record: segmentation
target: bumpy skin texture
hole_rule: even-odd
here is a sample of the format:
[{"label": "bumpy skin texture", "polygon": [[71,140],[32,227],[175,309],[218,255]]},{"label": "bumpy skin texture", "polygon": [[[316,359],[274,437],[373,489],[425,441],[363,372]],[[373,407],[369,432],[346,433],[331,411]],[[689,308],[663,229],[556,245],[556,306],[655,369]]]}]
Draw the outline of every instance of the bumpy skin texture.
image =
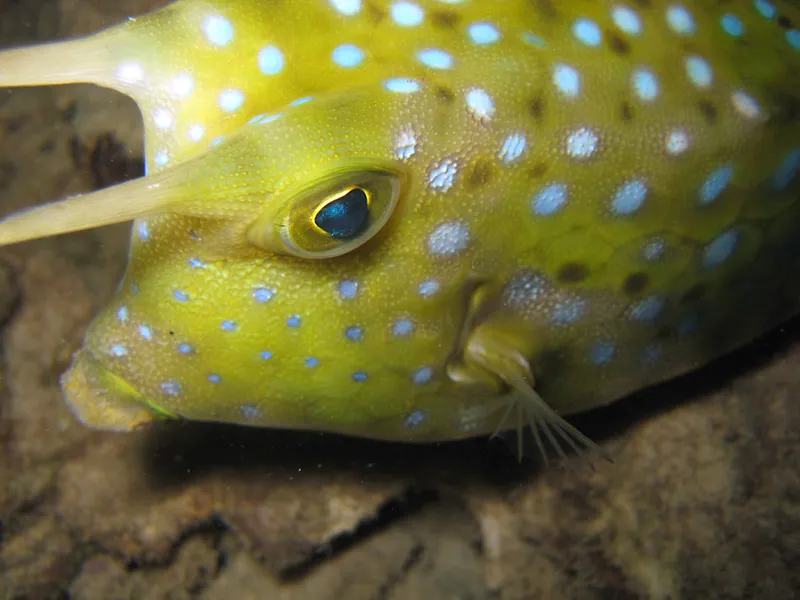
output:
[{"label": "bumpy skin texture", "polygon": [[[78,42],[5,54],[0,60],[27,66],[40,80],[0,76],[0,84],[94,81],[133,96],[145,118],[148,177],[97,196],[134,222],[130,263],[118,296],[96,320],[64,381],[67,398],[80,418],[94,426],[127,429],[162,415],[283,427],[310,428],[413,441],[467,437],[496,429],[504,374],[506,351],[530,363],[537,392],[560,413],[577,413],[693,368],[744,343],[798,311],[800,238],[800,10],[780,1],[539,1],[182,0],[165,9]],[[347,175],[378,169],[400,187],[388,222],[367,242],[333,259],[298,257],[248,236],[255,230],[297,225],[280,212],[308,190],[324,195],[343,187]],[[92,211],[75,199],[62,206],[91,226]]]}]

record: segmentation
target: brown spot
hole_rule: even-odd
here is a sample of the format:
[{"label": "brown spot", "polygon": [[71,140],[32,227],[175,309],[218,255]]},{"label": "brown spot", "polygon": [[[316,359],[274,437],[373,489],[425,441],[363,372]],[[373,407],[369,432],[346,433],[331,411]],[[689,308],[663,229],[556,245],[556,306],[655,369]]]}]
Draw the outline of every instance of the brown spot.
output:
[{"label": "brown spot", "polygon": [[706,100],[702,100],[698,102],[698,107],[708,123],[712,125],[715,124],[718,116],[718,112],[716,106],[710,101]]},{"label": "brown spot", "polygon": [[365,5],[367,18],[375,25],[379,24],[385,20],[387,16],[387,12],[380,7],[370,2]]},{"label": "brown spot", "polygon": [[447,103],[452,103],[455,99],[455,94],[449,89],[442,86],[436,87],[435,93],[437,98]]},{"label": "brown spot", "polygon": [[493,172],[492,164],[488,161],[479,161],[474,166],[468,178],[467,182],[469,186],[476,187],[487,184],[491,180]]},{"label": "brown spot", "polygon": [[634,118],[634,110],[632,105],[627,101],[623,101],[621,105],[620,113],[623,121],[628,122],[632,121]]},{"label": "brown spot", "polygon": [[706,288],[705,284],[698,283],[687,291],[680,299],[681,304],[687,305],[688,304],[693,304],[697,302],[703,298],[706,292]]},{"label": "brown spot", "polygon": [[649,286],[650,278],[648,274],[643,272],[637,272],[628,276],[623,283],[622,290],[628,295],[636,295],[641,293]]},{"label": "brown spot", "polygon": [[457,12],[449,11],[436,11],[431,14],[431,20],[434,26],[442,28],[453,29],[457,27],[461,17]]},{"label": "brown spot", "polygon": [[607,34],[609,46],[613,52],[624,56],[629,54],[631,50],[630,43],[614,31]]},{"label": "brown spot", "polygon": [[532,166],[529,172],[531,178],[539,178],[545,175],[549,169],[548,163],[540,162]]},{"label": "brown spot", "polygon": [[778,24],[785,29],[793,29],[793,25],[791,19],[784,15],[780,15],[777,20]]},{"label": "brown spot", "polygon": [[530,114],[531,114],[535,121],[539,122],[543,121],[545,109],[545,104],[544,100],[540,95],[531,101],[529,107]]},{"label": "brown spot", "polygon": [[652,8],[652,4],[651,0],[635,0],[635,4],[641,8],[646,9]]},{"label": "brown spot", "polygon": [[531,0],[531,3],[535,11],[539,13],[544,17],[548,19],[554,19],[559,15],[552,0]]},{"label": "brown spot", "polygon": [[656,334],[657,339],[662,340],[666,340],[672,338],[676,336],[676,331],[671,326],[665,325],[659,328]]},{"label": "brown spot", "polygon": [[562,265],[557,274],[558,281],[564,283],[577,283],[586,279],[590,272],[586,266],[580,263],[571,262]]}]

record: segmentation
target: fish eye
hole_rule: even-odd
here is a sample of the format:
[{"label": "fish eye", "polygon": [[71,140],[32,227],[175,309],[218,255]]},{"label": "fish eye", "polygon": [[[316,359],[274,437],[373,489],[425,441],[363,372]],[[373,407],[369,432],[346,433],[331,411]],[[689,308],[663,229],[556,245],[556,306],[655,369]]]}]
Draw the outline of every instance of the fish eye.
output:
[{"label": "fish eye", "polygon": [[322,259],[340,256],[361,246],[377,234],[390,217],[400,197],[402,174],[387,168],[376,168],[374,164],[360,168],[352,162],[345,167],[335,167],[311,181],[300,184],[269,199],[267,208],[248,229],[247,236],[250,242],[270,252],[305,258]]}]

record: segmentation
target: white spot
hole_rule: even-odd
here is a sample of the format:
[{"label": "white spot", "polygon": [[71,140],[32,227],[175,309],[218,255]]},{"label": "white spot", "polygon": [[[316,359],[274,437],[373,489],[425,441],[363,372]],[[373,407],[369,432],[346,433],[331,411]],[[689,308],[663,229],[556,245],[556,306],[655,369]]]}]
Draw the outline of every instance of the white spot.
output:
[{"label": "white spot", "polygon": [[439,69],[450,69],[453,65],[453,60],[451,56],[443,50],[437,49],[423,49],[418,52],[416,56],[419,61],[430,68]]},{"label": "white spot", "polygon": [[533,198],[531,202],[531,208],[536,214],[545,216],[550,215],[560,210],[567,200],[568,195],[567,188],[564,184],[551,184],[538,192]]},{"label": "white spot", "polygon": [[161,389],[164,394],[171,396],[177,396],[181,394],[182,390],[181,386],[179,382],[175,380],[169,380],[161,383]]},{"label": "white spot", "polygon": [[440,285],[438,281],[434,279],[430,279],[425,281],[420,284],[418,289],[419,295],[425,298],[430,297],[436,294],[440,290]]},{"label": "white spot", "polygon": [[552,308],[550,317],[552,322],[557,325],[569,325],[579,320],[583,315],[585,311],[585,301],[575,298],[571,298],[558,303]]},{"label": "white spot", "polygon": [[750,119],[754,119],[760,116],[761,112],[760,108],[756,100],[750,95],[742,91],[737,91],[732,94],[731,98],[734,108],[745,117]]},{"label": "white spot", "polygon": [[647,262],[655,262],[661,260],[663,257],[666,249],[666,245],[664,241],[659,238],[648,243],[642,250],[642,255]]},{"label": "white spot", "polygon": [[189,301],[190,297],[189,296],[185,291],[181,290],[175,290],[173,293],[174,298],[179,301],[181,302],[185,302]]},{"label": "white spot", "polygon": [[154,162],[155,166],[159,167],[163,167],[167,165],[169,161],[169,156],[165,151],[161,150],[162,151],[158,151],[154,157]]},{"label": "white spot", "polygon": [[600,27],[593,21],[586,19],[580,19],[573,24],[572,32],[574,36],[583,44],[594,47],[599,46],[602,41],[602,33]]},{"label": "white spot", "polygon": [[786,32],[785,36],[787,41],[792,48],[796,51],[800,51],[800,30],[796,29],[793,29]]},{"label": "white spot", "polygon": [[219,104],[222,109],[227,112],[234,112],[241,108],[245,100],[245,95],[241,90],[235,89],[230,89],[224,90],[219,94]]},{"label": "white spot", "polygon": [[479,88],[473,88],[467,92],[466,97],[467,106],[472,114],[479,120],[488,120],[493,117],[495,110],[494,102],[487,92]]},{"label": "white spot", "polygon": [[148,341],[152,341],[153,335],[151,328],[147,325],[141,325],[138,329],[139,335],[144,339]]},{"label": "white spot", "polygon": [[703,267],[710,268],[718,266],[728,260],[733,253],[738,243],[739,235],[736,231],[727,231],[718,237],[706,246],[703,257]]},{"label": "white spot", "polygon": [[275,290],[273,288],[263,287],[259,287],[252,292],[252,296],[257,303],[264,304],[268,302],[273,298],[275,294]]},{"label": "white spot", "polygon": [[726,165],[716,170],[710,174],[701,187],[699,193],[700,201],[701,205],[705,205],[709,204],[718,198],[729,185],[733,176],[733,167],[730,165]]},{"label": "white spot", "polygon": [[192,77],[189,73],[180,73],[173,78],[171,88],[173,94],[179,97],[186,97],[190,95],[194,88],[194,81]]},{"label": "white spot", "polygon": [[279,73],[283,70],[285,63],[283,52],[278,47],[271,45],[267,45],[260,50],[258,54],[258,60],[259,70],[266,75],[275,75]]},{"label": "white spot", "polygon": [[153,116],[153,120],[156,127],[163,130],[169,129],[172,125],[174,121],[174,117],[172,112],[165,108],[159,108],[154,111]]},{"label": "white spot", "polygon": [[352,374],[352,380],[356,382],[361,383],[365,382],[368,378],[368,374],[366,372],[362,371],[357,371]]},{"label": "white spot", "polygon": [[797,176],[800,171],[800,148],[797,148],[786,157],[776,172],[773,178],[773,184],[776,189],[781,190],[788,188],[791,183]]},{"label": "white spot", "polygon": [[559,64],[555,66],[553,74],[553,82],[561,93],[568,98],[575,98],[579,96],[581,87],[581,77],[579,72],[574,68],[568,65],[563,64]]},{"label": "white spot", "polygon": [[512,163],[521,157],[527,146],[526,138],[523,134],[515,133],[508,136],[504,141],[499,154],[499,158],[506,163]]},{"label": "white spot", "polygon": [[210,383],[217,384],[221,382],[222,381],[222,377],[218,374],[214,373],[210,373],[207,378]]},{"label": "white spot", "polygon": [[141,220],[137,225],[137,232],[138,238],[142,241],[147,241],[150,239],[151,235],[147,221]]},{"label": "white spot", "polygon": [[769,20],[773,20],[777,15],[777,10],[774,4],[766,0],[755,0],[754,4],[759,13],[765,18]]},{"label": "white spot", "polygon": [[391,92],[408,94],[419,91],[421,86],[417,81],[406,78],[395,78],[384,81],[384,87]]},{"label": "white spot", "polygon": [[606,365],[612,361],[616,351],[615,346],[611,343],[604,340],[593,345],[589,353],[589,357],[592,363],[598,366]]},{"label": "white spot", "polygon": [[646,69],[638,69],[634,71],[632,78],[632,86],[637,96],[644,101],[653,101],[658,97],[659,91],[659,82],[655,75],[650,71]]},{"label": "white spot", "polygon": [[665,142],[666,151],[669,155],[676,156],[685,152],[690,147],[690,140],[688,132],[683,129],[675,129],[667,134]]},{"label": "white spot", "polygon": [[118,344],[111,347],[111,354],[116,357],[122,357],[128,354],[128,349],[123,345]]},{"label": "white spot", "polygon": [[612,210],[619,215],[629,215],[639,210],[647,197],[648,190],[645,184],[639,180],[632,180],[622,185],[617,191],[612,201]]},{"label": "white spot", "polygon": [[415,328],[414,322],[409,319],[399,319],[394,323],[392,331],[394,336],[406,336],[410,335],[414,332]]},{"label": "white spot", "polygon": [[415,3],[403,1],[393,3],[391,10],[391,14],[392,18],[396,24],[406,27],[412,27],[420,25],[423,21],[424,17],[424,12],[422,8]]},{"label": "white spot", "polygon": [[123,306],[118,309],[117,313],[117,317],[120,323],[126,323],[129,317],[129,309],[125,306]]},{"label": "white spot", "polygon": [[598,135],[590,129],[585,127],[577,130],[570,134],[567,139],[566,146],[567,153],[573,158],[581,160],[590,158],[596,152],[599,141]]},{"label": "white spot", "polygon": [[353,280],[342,280],[338,285],[338,294],[341,299],[351,299],[355,298],[358,294],[358,290],[359,286],[358,282]]},{"label": "white spot", "polygon": [[434,166],[429,173],[428,180],[430,187],[439,192],[447,192],[454,184],[455,178],[458,171],[458,165],[456,161],[452,159],[446,159]]},{"label": "white spot", "polygon": [[685,64],[687,73],[691,81],[699,88],[704,89],[710,87],[713,82],[713,70],[706,60],[698,56],[691,56],[686,59]]},{"label": "white spot", "polygon": [[722,17],[720,22],[723,29],[727,34],[733,37],[740,37],[744,34],[745,30],[744,24],[737,16],[730,13],[726,13]]},{"label": "white spot", "polygon": [[288,106],[293,107],[300,106],[309,102],[313,100],[314,96],[306,96],[297,99],[289,103]]},{"label": "white spot", "polygon": [[238,325],[235,321],[231,320],[224,320],[221,325],[221,329],[225,331],[232,332],[238,330]]},{"label": "white spot", "polygon": [[[407,428],[415,428],[421,425],[425,421],[427,417],[427,413],[422,410],[415,410],[406,418],[404,423]],[[421,382],[415,381],[416,384]]]},{"label": "white spot", "polygon": [[119,65],[116,71],[116,78],[123,83],[130,84],[134,84],[141,83],[145,77],[144,69],[140,63],[134,62],[126,62]]},{"label": "white spot", "polygon": [[696,31],[696,24],[693,16],[686,8],[680,5],[671,5],[666,12],[666,17],[668,25],[676,34],[684,36],[692,36]]},{"label": "white spot", "polygon": [[496,43],[501,37],[498,29],[492,24],[484,22],[470,24],[468,31],[469,35],[473,42],[479,45],[488,45]]},{"label": "white spot", "polygon": [[641,34],[642,30],[642,21],[638,14],[633,10],[627,6],[623,5],[615,5],[612,10],[612,19],[617,27],[622,31],[630,35],[637,36]]},{"label": "white spot", "polygon": [[409,127],[407,127],[400,132],[396,141],[395,148],[395,157],[401,160],[408,160],[416,153],[417,145],[417,139],[414,130]]},{"label": "white spot", "polygon": [[190,140],[194,142],[198,142],[202,140],[205,134],[205,126],[198,124],[196,124],[189,127],[188,133]]},{"label": "white spot", "polygon": [[244,404],[240,406],[240,410],[244,418],[248,420],[255,420],[261,418],[262,414],[261,409],[253,405]]},{"label": "white spot", "polygon": [[195,351],[194,347],[187,343],[182,343],[178,345],[178,349],[182,354],[187,355],[191,355],[195,353]]},{"label": "white spot", "polygon": [[235,33],[232,23],[224,17],[219,15],[211,15],[205,19],[203,26],[204,33],[210,42],[215,45],[222,47],[228,45],[234,38]]},{"label": "white spot", "polygon": [[351,326],[345,329],[345,337],[352,341],[358,341],[362,339],[363,333],[362,329],[357,326]]},{"label": "white spot", "polygon": [[450,256],[458,254],[466,249],[470,240],[470,235],[468,227],[464,222],[449,222],[440,225],[428,236],[427,245],[430,254],[437,256]]},{"label": "white spot", "polygon": [[319,364],[319,359],[315,357],[307,357],[304,359],[304,363],[307,368],[316,368]]},{"label": "white spot", "polygon": [[361,0],[330,0],[331,5],[340,13],[347,16],[352,16],[358,13],[361,9]]},{"label": "white spot", "polygon": [[431,381],[433,374],[433,369],[430,367],[421,367],[415,371],[412,375],[412,381],[416,384],[425,384]]},{"label": "white spot", "polygon": [[203,261],[199,259],[195,258],[192,258],[188,260],[190,267],[195,268],[206,268],[207,264]]},{"label": "white spot", "polygon": [[351,44],[343,44],[334,49],[332,56],[333,61],[340,66],[344,68],[352,68],[361,64],[365,57],[364,52],[356,46]]},{"label": "white spot", "polygon": [[632,319],[636,321],[653,321],[659,316],[663,309],[665,303],[661,299],[655,296],[650,296],[637,304],[632,308],[630,314]]},{"label": "white spot", "polygon": [[261,360],[269,360],[273,357],[273,353],[272,352],[268,350],[264,350],[259,353],[259,356]]}]

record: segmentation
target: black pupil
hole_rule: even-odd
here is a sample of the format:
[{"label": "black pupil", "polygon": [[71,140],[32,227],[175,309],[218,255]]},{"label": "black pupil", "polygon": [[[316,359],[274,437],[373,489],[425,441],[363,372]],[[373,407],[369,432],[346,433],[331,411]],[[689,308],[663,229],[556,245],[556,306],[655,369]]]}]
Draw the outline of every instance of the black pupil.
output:
[{"label": "black pupil", "polygon": [[359,188],[354,188],[338,199],[329,203],[318,212],[314,220],[317,226],[334,238],[348,239],[360,234],[368,222],[369,212],[368,200],[365,191]]}]

